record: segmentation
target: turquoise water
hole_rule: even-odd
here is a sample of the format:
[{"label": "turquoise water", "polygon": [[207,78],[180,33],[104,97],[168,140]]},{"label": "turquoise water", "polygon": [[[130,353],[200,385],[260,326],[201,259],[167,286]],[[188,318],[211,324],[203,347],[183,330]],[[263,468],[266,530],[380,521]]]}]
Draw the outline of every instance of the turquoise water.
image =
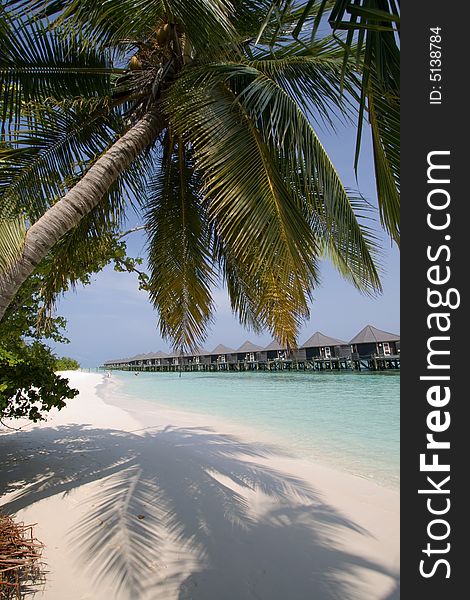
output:
[{"label": "turquoise water", "polygon": [[136,377],[134,373],[114,372],[112,376],[123,384],[122,393],[172,408],[213,415],[259,429],[275,437],[292,452],[303,457],[320,459],[325,463],[376,481],[389,487],[397,487],[399,482],[399,374],[366,372],[262,373],[182,373],[181,377],[176,373],[141,373]]}]

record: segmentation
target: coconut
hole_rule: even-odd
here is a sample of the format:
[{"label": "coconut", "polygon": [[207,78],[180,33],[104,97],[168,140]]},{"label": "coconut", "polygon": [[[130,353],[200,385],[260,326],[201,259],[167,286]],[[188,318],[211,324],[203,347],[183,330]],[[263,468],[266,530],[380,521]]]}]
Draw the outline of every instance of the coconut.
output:
[{"label": "coconut", "polygon": [[168,38],[170,31],[170,24],[167,23],[158,28],[158,29],[156,33],[156,37],[158,45],[161,46],[165,45],[168,39]]},{"label": "coconut", "polygon": [[142,64],[137,55],[133,55],[130,60],[129,63],[129,68],[132,70],[137,70],[142,69]]}]

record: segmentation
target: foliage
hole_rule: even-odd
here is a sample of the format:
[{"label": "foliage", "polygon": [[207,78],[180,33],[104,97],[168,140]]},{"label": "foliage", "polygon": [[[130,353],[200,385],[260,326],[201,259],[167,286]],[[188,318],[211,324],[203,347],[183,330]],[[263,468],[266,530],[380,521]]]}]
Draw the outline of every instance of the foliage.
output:
[{"label": "foliage", "polygon": [[55,375],[56,358],[47,346],[35,341],[31,345],[18,343],[16,348],[7,350],[2,340],[0,347],[0,418],[16,418],[25,417],[33,421],[37,421],[45,418],[44,413],[55,407],[61,410],[65,405],[64,399],[71,399],[77,395],[79,391],[69,388],[67,379]]},{"label": "foliage", "polygon": [[[326,16],[343,50],[343,69],[345,73],[351,57],[361,66],[359,94],[357,98],[359,106],[355,166],[357,171],[362,136],[364,116],[367,116],[371,128],[377,192],[381,221],[393,240],[400,244],[400,50],[399,46],[400,24],[400,2],[395,0],[308,0],[296,4],[299,8],[293,22],[291,10],[292,0],[272,0],[270,10],[278,19],[277,32],[288,23],[293,23],[292,36],[298,40],[304,33],[310,32],[310,45],[314,43]],[[267,26],[264,22],[261,32]]]},{"label": "foliage", "polygon": [[[66,281],[57,275],[57,264],[64,258],[61,244],[41,264],[37,271],[23,284],[0,324],[0,419],[26,417],[33,421],[44,419],[47,412],[53,407],[64,408],[66,399],[73,399],[79,392],[68,385],[68,379],[57,375],[55,371],[74,370],[81,367],[76,360],[66,357],[58,358],[45,343],[49,340],[62,343],[69,342],[61,333],[67,323],[61,316],[52,316],[52,302],[57,293],[64,293],[71,284],[88,284],[93,272],[99,271],[107,264],[113,261],[118,270],[133,271],[140,261],[127,256],[125,242],[110,235],[109,241],[87,248],[92,253],[81,260],[76,259]],[[140,273],[141,278],[145,278],[145,273]]]},{"label": "foliage", "polygon": [[[3,84],[3,147],[0,153],[0,191],[5,197],[0,209],[0,248],[11,248],[3,267],[20,252],[26,224],[35,222],[130,128],[149,112],[157,115],[161,130],[153,143],[118,180],[92,212],[84,216],[79,226],[62,237],[54,249],[55,264],[43,286],[47,307],[54,302],[55,295],[82,276],[122,224],[131,203],[146,217],[150,274],[140,278],[159,314],[160,331],[180,350],[201,346],[213,317],[212,286],[221,280],[228,286],[233,309],[245,325],[269,329],[283,345],[295,346],[299,325],[309,314],[309,302],[319,281],[319,262],[326,257],[364,294],[380,293],[376,239],[368,223],[371,211],[361,197],[346,190],[322,144],[316,126],[321,123],[329,127],[354,115],[353,100],[360,96],[360,66],[353,59],[345,61],[341,43],[330,34],[314,40],[300,32],[294,40],[291,33],[301,14],[295,3],[287,3],[280,20],[277,11],[269,11],[270,1],[183,0],[109,0],[105,2],[65,0],[6,0],[2,27],[14,33],[14,42],[0,42],[0,78]],[[316,5],[307,18],[316,19]],[[116,267],[127,269],[125,260]]]},{"label": "foliage", "polygon": [[72,358],[68,357],[61,357],[56,359],[55,364],[55,370],[58,371],[77,370],[81,368],[79,362]]},{"label": "foliage", "polygon": [[60,342],[68,341],[62,335],[61,330],[65,325],[65,320],[60,317],[49,317],[43,330],[38,330],[37,321],[41,306],[40,290],[44,279],[43,274],[38,272],[25,283],[19,291],[4,320],[0,321],[0,418],[16,418],[25,417],[35,421],[45,418],[43,414],[53,407],[61,408],[65,406],[64,399],[74,397],[78,392],[68,387],[68,380],[55,375],[56,365],[56,358],[48,346],[42,341],[43,337]]}]

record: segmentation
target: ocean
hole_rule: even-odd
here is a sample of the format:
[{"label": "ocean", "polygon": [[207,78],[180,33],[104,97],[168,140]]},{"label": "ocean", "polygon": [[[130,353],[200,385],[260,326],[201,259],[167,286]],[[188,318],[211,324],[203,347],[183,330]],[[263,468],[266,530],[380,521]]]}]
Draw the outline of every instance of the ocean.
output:
[{"label": "ocean", "polygon": [[263,431],[298,456],[321,461],[326,464],[375,481],[379,484],[394,488],[399,487],[399,372],[336,372],[222,373],[148,373],[140,372],[137,377],[134,373],[114,371],[112,377],[120,383],[120,394],[145,400],[170,408],[212,415]]}]

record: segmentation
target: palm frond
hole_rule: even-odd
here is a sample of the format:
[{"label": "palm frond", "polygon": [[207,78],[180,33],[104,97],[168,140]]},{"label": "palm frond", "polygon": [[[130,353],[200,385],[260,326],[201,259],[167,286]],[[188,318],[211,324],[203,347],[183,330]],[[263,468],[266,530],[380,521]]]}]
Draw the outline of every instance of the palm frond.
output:
[{"label": "palm frond", "polygon": [[285,44],[278,49],[254,53],[253,58],[248,64],[257,70],[274,80],[285,91],[296,100],[300,107],[316,121],[321,120],[333,127],[335,118],[349,117],[352,113],[355,106],[354,101],[359,99],[359,85],[358,74],[352,67],[343,75],[343,51],[331,35],[316,41],[307,48],[296,41]]},{"label": "palm frond", "polygon": [[[252,252],[251,263],[240,262],[236,255],[231,254],[229,248],[219,239],[218,250],[218,258],[231,303],[232,310],[238,317],[241,324],[257,332],[268,330],[284,347],[295,348],[300,327],[309,315],[308,301],[310,297],[310,290],[303,288],[298,278],[280,265],[279,269],[273,269],[258,262],[256,245],[251,248]],[[282,279],[284,273],[287,273],[287,279]],[[256,265],[256,269],[251,268],[252,263]],[[318,283],[318,276],[314,281]]]},{"label": "palm frond", "polygon": [[23,217],[15,217],[17,218],[5,219],[0,218],[0,272],[6,271],[21,254],[21,252],[24,242],[26,231],[25,221]]},{"label": "palm frond", "polygon": [[212,317],[213,305],[210,288],[213,281],[213,269],[211,255],[211,233],[195,173],[191,153],[180,138],[168,135],[165,142],[167,147],[160,171],[154,177],[150,185],[150,195],[146,209],[146,219],[149,238],[150,297],[159,314],[159,322],[161,334],[172,341],[174,348],[181,351],[192,350],[203,344]]},{"label": "palm frond", "polygon": [[[167,104],[172,122],[195,148],[196,167],[202,176],[205,196],[209,201],[208,213],[216,228],[218,236],[232,257],[250,273],[252,280],[268,283],[268,278],[276,274],[270,287],[275,286],[278,300],[292,296],[296,300],[299,313],[305,314],[306,297],[316,277],[316,259],[318,248],[302,209],[292,196],[286,181],[279,169],[277,157],[257,128],[252,117],[229,89],[216,85],[210,90],[191,85],[184,91],[181,79],[177,94],[173,89]],[[276,333],[291,345],[295,344],[294,330],[290,327]]]},{"label": "palm frond", "polygon": [[[361,144],[363,117],[367,114],[371,126],[378,202],[382,224],[396,243],[400,245],[400,162],[399,158],[400,134],[400,51],[397,39],[399,35],[400,21],[400,5],[394,0],[363,0],[354,3],[349,0],[337,0],[331,13],[329,21],[334,30],[344,30],[348,32],[345,48],[345,63],[351,53],[355,53],[358,61],[362,61],[362,73],[360,107],[359,111],[355,166],[357,171]],[[355,50],[351,49],[355,32],[357,35],[358,43]]]},{"label": "palm frond", "polygon": [[217,222],[218,234],[231,244],[231,251],[243,254],[255,240],[259,240],[260,262],[277,260],[272,255],[288,253],[301,264],[307,274],[309,270],[309,256],[315,253],[315,243],[299,209],[291,200],[288,190],[279,172],[271,152],[248,114],[233,92],[218,85],[194,88],[192,75],[182,79],[173,87],[167,101],[167,106],[172,123],[194,145],[197,168],[202,172],[205,196],[210,198],[209,213]]},{"label": "palm frond", "polygon": [[24,104],[31,102],[41,103],[50,98],[61,100],[66,99],[111,97],[111,75],[122,71],[112,67],[108,53],[85,44],[82,35],[76,33],[66,36],[59,30],[52,30],[40,21],[23,21],[4,18],[10,29],[8,36],[0,36],[0,85],[2,89],[2,113],[0,117],[3,133],[12,123],[18,128]]},{"label": "palm frond", "polygon": [[[284,30],[291,22],[296,10],[301,10],[296,27],[290,32],[300,45],[308,47],[324,39],[316,37],[320,26],[327,19],[342,50],[342,76],[345,82],[349,63],[354,60],[361,73],[358,82],[359,95],[352,94],[357,101],[358,111],[355,168],[357,172],[362,139],[364,121],[367,116],[371,125],[378,203],[382,224],[396,243],[400,243],[400,227],[399,204],[400,200],[399,167],[399,154],[400,132],[399,125],[400,71],[400,50],[398,41],[400,33],[400,5],[396,0],[326,0],[318,1],[306,0],[293,10],[291,0],[284,0]],[[306,40],[305,35],[309,26],[311,31],[310,41]],[[288,46],[288,36],[281,45]],[[273,0],[271,6],[278,6],[277,0]]]},{"label": "palm frond", "polygon": [[[32,223],[71,186],[67,181],[84,172],[113,142],[122,126],[118,113],[110,111],[107,102],[97,105],[93,101],[77,103],[64,103],[46,102],[39,105],[30,103],[27,110],[23,110],[23,119],[29,122],[17,131],[11,133],[11,145],[2,149],[3,160],[0,164],[0,217],[10,217],[22,212]],[[95,108],[90,115],[90,108]]]},{"label": "palm frond", "polygon": [[[51,0],[44,2],[40,0],[7,0],[6,6],[16,10],[20,16],[33,11],[39,17],[49,16],[53,23],[68,31],[80,31],[90,44],[106,47],[127,39],[133,39],[144,41],[155,35],[157,29],[166,23],[173,23],[183,27],[195,48],[203,54],[209,46],[213,48],[226,44],[228,40],[238,40],[238,35],[233,22],[235,11],[233,3],[228,0],[111,0],[105,2],[96,2],[96,0]],[[252,6],[258,9],[258,2],[252,1]],[[246,20],[247,10],[243,14]]]},{"label": "palm frond", "polygon": [[[308,265],[312,256],[318,256],[320,246],[333,260],[341,273],[352,281],[362,292],[371,293],[380,289],[380,282],[375,263],[377,245],[372,231],[358,220],[359,199],[350,199],[333,165],[311,125],[293,99],[275,81],[251,66],[240,65],[228,67],[224,64],[220,69],[211,64],[206,71],[203,88],[210,89],[210,76],[214,81],[223,82],[236,88],[238,93],[237,101],[247,114],[262,145],[266,146],[274,172],[278,173],[277,181],[284,192],[279,204],[279,210],[285,211],[282,216],[293,220],[284,234],[307,251],[303,255],[293,248],[292,259],[298,271],[300,262]],[[236,185],[226,181],[222,194],[233,195],[230,207],[232,217],[234,203],[239,196],[239,180]],[[255,168],[262,173],[263,163],[254,163],[253,149],[245,158],[244,169]],[[234,149],[238,147],[234,159],[242,160],[241,140],[235,138]],[[232,106],[223,117],[223,122],[228,123],[235,113],[232,99]],[[322,221],[324,227],[316,230],[312,228],[312,218]],[[335,260],[340,249],[347,251],[342,260]],[[208,104],[207,98],[203,118],[210,119]],[[241,74],[244,78],[244,90],[236,79]],[[315,239],[319,231],[324,231],[324,238]],[[231,172],[239,172],[238,165],[236,161]],[[229,133],[225,129],[222,144],[227,138]],[[221,166],[225,169],[229,163],[224,160]],[[242,146],[248,148],[248,141],[244,141]],[[253,230],[250,238],[257,239]],[[186,115],[186,123],[190,122],[190,116]],[[249,187],[247,192],[253,196],[253,192]],[[264,230],[257,223],[258,231]],[[269,214],[263,206],[264,215]],[[212,133],[213,144],[217,147]],[[195,103],[193,94],[191,104]]]},{"label": "palm frond", "polygon": [[395,242],[400,246],[400,109],[399,98],[383,89],[374,78],[369,82],[368,93],[368,114],[372,135],[377,192],[381,222]]}]

